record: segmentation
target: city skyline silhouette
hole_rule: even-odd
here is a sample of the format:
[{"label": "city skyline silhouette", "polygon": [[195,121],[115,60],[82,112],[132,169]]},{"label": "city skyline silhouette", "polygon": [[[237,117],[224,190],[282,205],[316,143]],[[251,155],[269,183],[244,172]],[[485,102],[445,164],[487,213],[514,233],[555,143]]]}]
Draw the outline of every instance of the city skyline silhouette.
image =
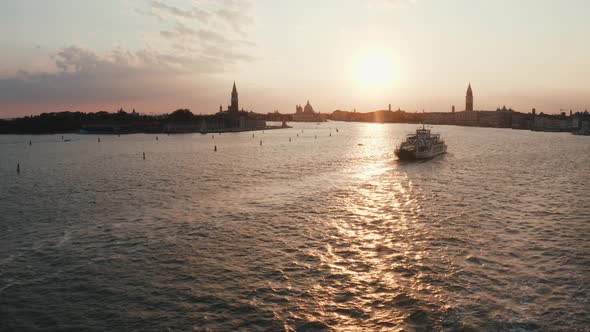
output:
[{"label": "city skyline silhouette", "polygon": [[214,114],[225,97],[228,81],[238,81],[244,96],[243,103],[250,109],[263,113],[277,111],[288,113],[303,100],[313,99],[315,109],[324,112],[353,109],[363,112],[379,110],[389,104],[408,111],[448,112],[451,106],[462,104],[460,92],[469,81],[478,87],[478,108],[491,110],[506,105],[523,113],[535,108],[540,112],[556,114],[562,109],[581,111],[589,108],[590,82],[590,47],[585,40],[590,27],[584,14],[590,9],[586,1],[576,0],[563,4],[552,1],[499,1],[475,4],[465,0],[440,1],[412,0],[304,1],[295,4],[263,1],[151,1],[105,2],[86,4],[64,1],[48,4],[27,0],[5,4],[0,17],[0,26],[6,32],[0,40],[4,58],[0,66],[0,117],[7,118],[46,112],[73,111],[91,112],[135,109],[144,114],[161,114],[185,107],[196,113]]}]

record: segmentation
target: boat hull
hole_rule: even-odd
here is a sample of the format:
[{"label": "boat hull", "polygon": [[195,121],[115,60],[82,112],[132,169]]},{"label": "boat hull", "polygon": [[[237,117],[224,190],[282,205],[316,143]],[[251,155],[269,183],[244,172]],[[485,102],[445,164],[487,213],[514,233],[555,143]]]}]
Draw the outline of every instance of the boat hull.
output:
[{"label": "boat hull", "polygon": [[401,150],[397,150],[396,149],[395,154],[400,160],[417,160],[415,151]]},{"label": "boat hull", "polygon": [[404,150],[395,150],[395,155],[401,160],[420,160],[429,159],[434,157],[438,155],[446,153],[446,145],[439,149],[426,151]]}]

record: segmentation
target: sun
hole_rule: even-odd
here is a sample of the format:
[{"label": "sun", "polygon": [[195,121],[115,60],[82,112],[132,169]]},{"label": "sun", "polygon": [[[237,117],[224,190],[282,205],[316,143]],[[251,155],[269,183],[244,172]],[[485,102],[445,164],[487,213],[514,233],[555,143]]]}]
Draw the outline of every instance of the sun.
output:
[{"label": "sun", "polygon": [[383,53],[375,53],[362,56],[358,58],[356,66],[356,79],[361,86],[365,88],[383,88],[392,84],[394,76],[394,63],[392,58]]}]

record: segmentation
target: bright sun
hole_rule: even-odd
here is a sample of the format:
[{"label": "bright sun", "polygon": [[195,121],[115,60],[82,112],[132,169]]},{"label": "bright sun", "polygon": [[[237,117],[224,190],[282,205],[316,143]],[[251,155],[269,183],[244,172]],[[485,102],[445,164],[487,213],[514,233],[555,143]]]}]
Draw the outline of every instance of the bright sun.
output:
[{"label": "bright sun", "polygon": [[357,59],[357,65],[356,72],[357,79],[362,86],[366,88],[383,88],[392,83],[394,74],[393,65],[393,59],[384,54],[376,54],[366,55]]}]

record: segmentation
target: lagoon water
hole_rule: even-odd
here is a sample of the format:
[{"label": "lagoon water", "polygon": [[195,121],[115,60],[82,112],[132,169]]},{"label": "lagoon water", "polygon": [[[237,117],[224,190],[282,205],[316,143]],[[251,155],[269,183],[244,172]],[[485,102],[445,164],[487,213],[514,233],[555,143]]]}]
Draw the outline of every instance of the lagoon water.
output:
[{"label": "lagoon water", "polygon": [[590,138],[568,134],[446,126],[434,127],[447,141],[450,153],[425,162],[398,162],[392,150],[416,125],[329,122],[321,124],[296,124],[294,129],[254,132],[213,135],[147,135],[101,136],[68,134],[64,143],[59,135],[35,136],[0,136],[0,331],[54,330],[135,331],[259,331],[383,330],[400,331],[581,331],[590,327]]}]

